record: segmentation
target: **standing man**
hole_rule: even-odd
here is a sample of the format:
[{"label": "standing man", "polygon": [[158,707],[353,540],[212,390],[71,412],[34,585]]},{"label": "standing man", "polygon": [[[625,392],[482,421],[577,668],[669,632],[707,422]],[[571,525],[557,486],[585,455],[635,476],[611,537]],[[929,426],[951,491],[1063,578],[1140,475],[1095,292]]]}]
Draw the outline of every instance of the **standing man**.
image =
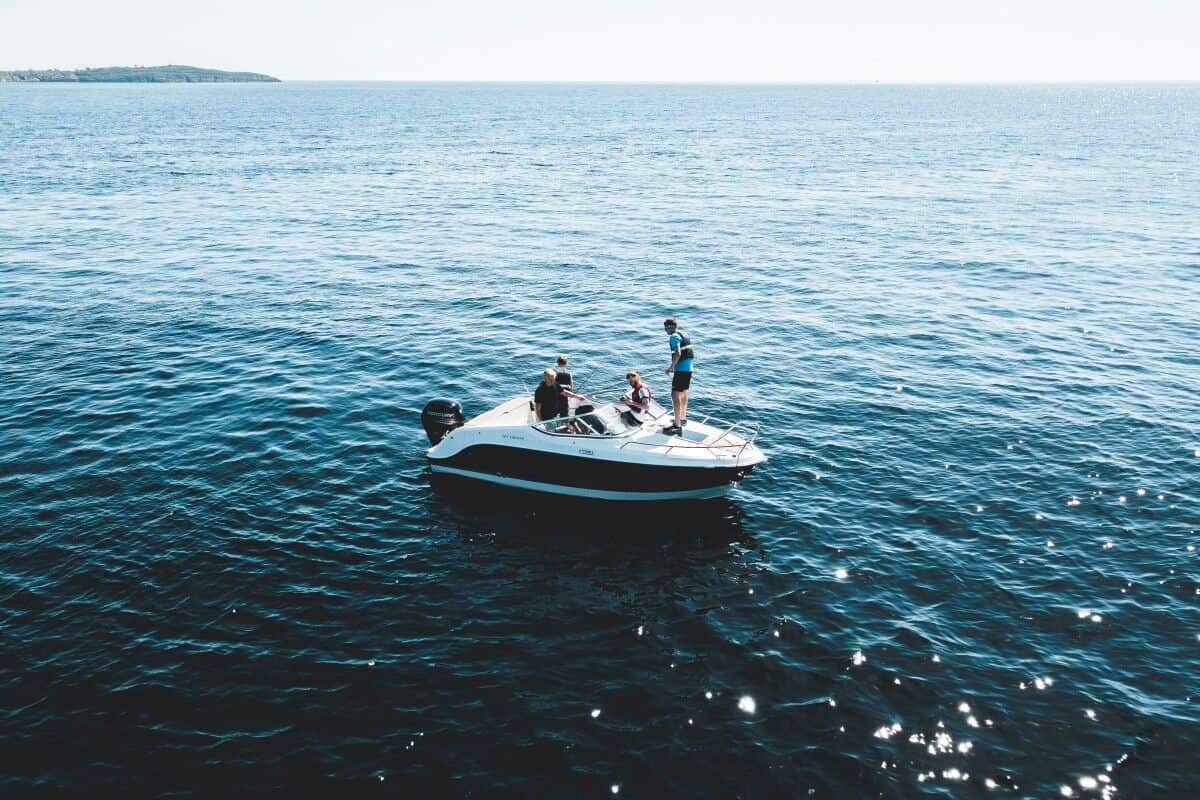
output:
[{"label": "standing man", "polygon": [[534,400],[536,415],[539,421],[556,418],[558,414],[560,398],[566,401],[564,396],[579,399],[585,399],[556,383],[556,371],[552,368],[546,368],[543,373],[542,380],[537,387],[534,394]]},{"label": "standing man", "polygon": [[[560,354],[557,358],[555,371],[556,375],[555,381],[556,385],[569,391],[573,391],[573,377],[567,368],[568,357]],[[564,417],[569,415],[569,400],[566,395],[560,394],[559,399],[558,412],[558,416]]]},{"label": "standing man", "polygon": [[691,383],[694,352],[690,339],[683,331],[678,329],[675,317],[668,317],[664,322],[664,328],[669,338],[669,345],[671,352],[671,362],[665,372],[670,376],[673,372],[672,391],[673,425],[663,430],[664,435],[680,435],[687,421],[688,391]]}]

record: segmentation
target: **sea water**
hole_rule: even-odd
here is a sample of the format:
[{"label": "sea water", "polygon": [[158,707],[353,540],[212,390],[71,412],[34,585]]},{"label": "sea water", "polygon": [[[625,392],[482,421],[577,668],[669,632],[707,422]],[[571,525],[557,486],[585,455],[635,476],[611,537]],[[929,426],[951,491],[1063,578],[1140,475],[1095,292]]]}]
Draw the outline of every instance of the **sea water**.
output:
[{"label": "sea water", "polygon": [[[210,796],[219,791],[611,797],[1115,796],[1185,796],[1193,792],[1200,735],[1200,350],[1200,86],[1169,85],[905,87],[335,84],[0,86],[0,676],[3,794]],[[768,463],[722,501],[668,506],[591,506],[430,485],[418,412],[431,396],[456,397],[474,414],[527,390],[561,352],[585,392],[641,368],[659,399],[668,396],[666,314],[692,335],[697,354],[690,413],[760,421]]]}]

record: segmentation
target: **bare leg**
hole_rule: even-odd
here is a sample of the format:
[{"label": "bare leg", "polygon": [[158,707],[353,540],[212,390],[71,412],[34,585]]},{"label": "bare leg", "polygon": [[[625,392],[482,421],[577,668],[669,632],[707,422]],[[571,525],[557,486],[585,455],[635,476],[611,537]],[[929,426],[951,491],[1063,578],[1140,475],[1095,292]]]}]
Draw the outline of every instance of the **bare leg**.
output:
[{"label": "bare leg", "polygon": [[683,412],[686,402],[686,396],[683,392],[672,390],[671,394],[673,410],[673,419],[675,426],[679,426],[681,421]]},{"label": "bare leg", "polygon": [[688,390],[680,392],[680,410],[678,414],[679,423],[687,419],[688,395]]}]

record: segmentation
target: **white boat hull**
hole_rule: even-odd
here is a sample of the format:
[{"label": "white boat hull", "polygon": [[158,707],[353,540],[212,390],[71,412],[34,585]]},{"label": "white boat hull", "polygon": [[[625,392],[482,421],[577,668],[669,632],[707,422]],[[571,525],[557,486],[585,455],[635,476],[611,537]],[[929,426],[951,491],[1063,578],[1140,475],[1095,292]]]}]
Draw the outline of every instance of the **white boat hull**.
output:
[{"label": "white boat hull", "polygon": [[616,501],[658,501],[719,497],[766,458],[751,440],[738,435],[731,427],[718,427],[701,421],[687,427],[681,436],[663,433],[665,412],[658,408],[657,418],[638,426],[621,421],[619,410],[610,405],[584,415],[539,422],[532,417],[527,397],[517,397],[447,432],[427,453],[433,472],[512,488],[565,496]]}]

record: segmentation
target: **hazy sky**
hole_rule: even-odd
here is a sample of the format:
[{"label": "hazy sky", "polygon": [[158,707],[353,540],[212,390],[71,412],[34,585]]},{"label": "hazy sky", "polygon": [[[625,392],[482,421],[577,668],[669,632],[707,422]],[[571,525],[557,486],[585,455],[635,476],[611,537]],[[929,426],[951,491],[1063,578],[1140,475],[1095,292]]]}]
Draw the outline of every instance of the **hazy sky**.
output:
[{"label": "hazy sky", "polygon": [[1121,2],[1061,0],[1013,0],[788,2],[681,0],[462,0],[455,2],[272,0],[0,0],[0,69],[176,63],[267,72],[286,79],[630,81],[943,81],[1200,79],[1200,0]]}]

